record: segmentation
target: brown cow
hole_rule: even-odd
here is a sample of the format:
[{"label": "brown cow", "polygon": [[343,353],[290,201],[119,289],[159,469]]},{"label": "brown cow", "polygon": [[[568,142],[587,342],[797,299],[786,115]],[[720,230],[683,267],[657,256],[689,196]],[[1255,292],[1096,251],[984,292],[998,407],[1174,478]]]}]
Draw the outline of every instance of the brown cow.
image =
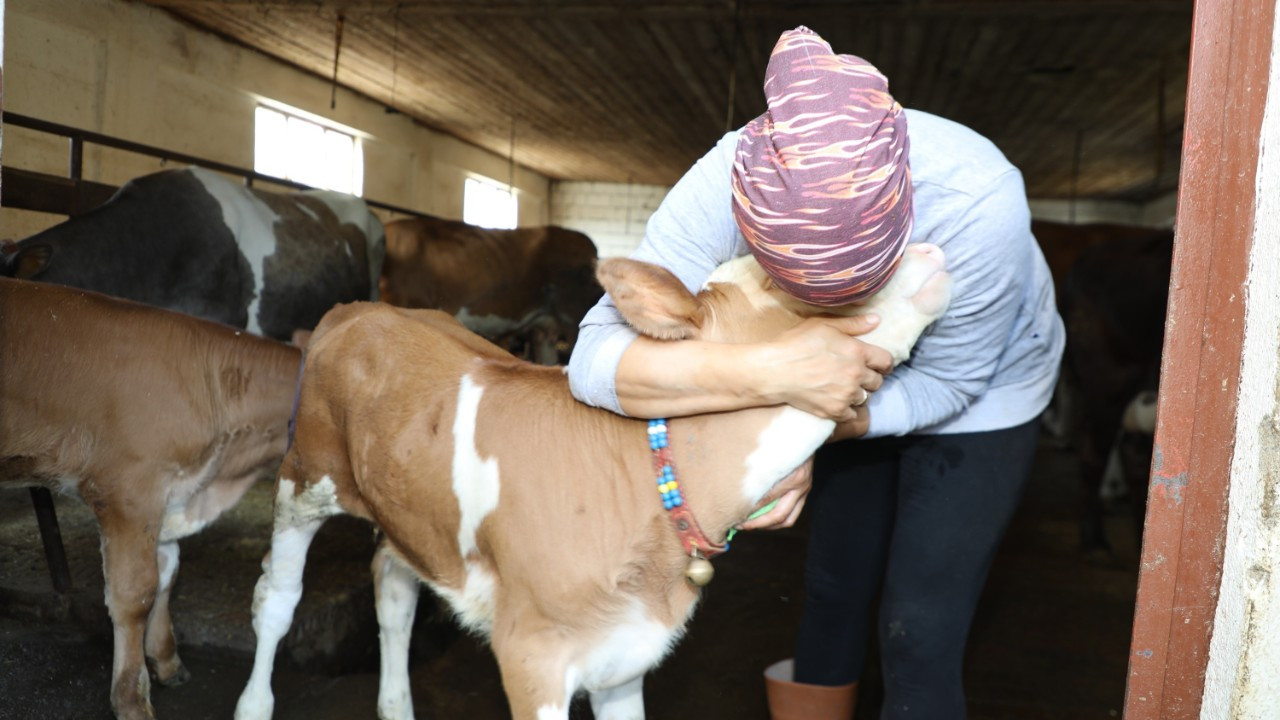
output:
[{"label": "brown cow", "polygon": [[[307,546],[324,519],[342,512],[372,520],[386,535],[373,561],[382,655],[379,718],[412,718],[406,651],[420,580],[445,598],[465,626],[490,637],[515,720],[565,720],[574,693],[589,690],[597,720],[643,717],[642,678],[678,640],[700,594],[685,572],[703,566],[689,555],[713,551],[772,487],[813,453],[829,436],[835,424],[784,405],[672,419],[669,445],[687,503],[668,516],[656,487],[651,425],[576,402],[561,369],[532,366],[483,340],[443,313],[392,308],[384,304],[338,306],[324,318],[308,347],[294,444],[277,479],[274,535],[252,603],[258,646],[253,672],[236,708],[239,720],[268,719],[274,704],[270,681],[273,658],[299,598]],[[603,260],[598,275],[632,325],[649,336],[731,342],[767,340],[825,309],[800,304],[776,289],[749,255],[720,268],[696,297],[666,270],[627,259]],[[890,285],[866,305],[845,307],[844,312],[878,311],[883,321],[865,340],[889,349],[898,363],[906,358],[918,334],[945,310],[951,288],[940,251],[932,245],[910,246]],[[687,533],[699,525],[706,535],[692,539]]]},{"label": "brown cow", "polygon": [[545,365],[562,360],[556,346],[573,345],[581,319],[603,294],[593,275],[597,253],[594,243],[583,233],[554,226],[508,230],[487,229],[441,218],[413,218],[386,223],[386,253],[380,293],[384,301],[401,307],[439,309],[455,316],[469,329],[504,347],[523,342],[531,346],[530,357]]},{"label": "brown cow", "polygon": [[169,612],[169,594],[178,566],[178,540],[200,530],[236,502],[254,481],[273,472],[283,457],[301,355],[294,347],[213,322],[99,294],[50,284],[0,278],[0,485],[41,486],[77,493],[94,511],[101,529],[107,605],[115,628],[111,705],[121,720],[151,719],[150,680],[143,654],[161,684],[182,683],[190,677],[177,654]]}]

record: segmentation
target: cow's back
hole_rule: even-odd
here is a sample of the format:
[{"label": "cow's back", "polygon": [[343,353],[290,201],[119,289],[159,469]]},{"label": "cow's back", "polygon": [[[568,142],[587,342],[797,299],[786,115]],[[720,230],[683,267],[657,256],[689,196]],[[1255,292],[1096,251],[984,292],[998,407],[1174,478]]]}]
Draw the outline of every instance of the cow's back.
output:
[{"label": "cow's back", "polygon": [[5,410],[0,416],[0,465],[8,465],[10,480],[23,473],[50,480],[83,478],[88,470],[105,474],[140,457],[197,465],[225,408],[214,395],[222,383],[242,382],[259,395],[272,391],[262,385],[266,366],[254,378],[223,376],[222,370],[235,373],[241,364],[217,361],[229,345],[270,345],[274,365],[296,364],[296,350],[184,315],[91,292],[54,285],[0,278],[0,394]]},{"label": "cow's back", "polygon": [[[248,308],[254,294],[253,273],[230,228],[225,223],[222,205],[190,169],[173,169],[129,180],[104,205],[18,242],[8,272],[20,278],[82,288],[243,327],[249,323]],[[31,254],[47,256],[41,264],[23,262]]]},{"label": "cow's back", "polygon": [[363,201],[349,195],[321,191],[287,194],[253,191],[253,199],[270,209],[273,246],[270,254],[260,258],[261,298],[258,308],[258,320],[264,335],[286,339],[294,330],[314,328],[332,306],[339,303],[378,299],[378,282],[385,256],[384,227]]},{"label": "cow's back", "polygon": [[420,217],[390,222],[385,227],[387,245],[384,277],[383,300],[400,307],[437,309],[454,314],[464,307],[486,306],[486,311],[499,300],[498,291],[511,300],[527,305],[522,277],[529,265],[530,247],[522,241],[521,231],[492,230],[440,218]]},{"label": "cow's back", "polygon": [[[634,551],[637,564],[653,549],[654,528],[619,521],[639,507],[656,521],[656,537],[665,538],[668,532],[648,482],[633,482],[649,475],[645,424],[576,402],[569,393],[563,371],[521,361],[469,331],[442,311],[400,309],[384,304],[357,303],[336,308],[325,317],[308,346],[295,442],[280,477],[314,483],[328,473],[346,511],[374,520],[392,537],[414,539],[397,548],[420,574],[438,587],[458,589],[465,583],[464,550],[460,545],[461,507],[486,507],[493,521],[474,528],[475,552],[494,562],[504,563],[503,581],[537,585],[546,578],[536,564],[519,559],[555,555],[555,547],[575,546],[588,556]],[[565,570],[556,587],[539,590],[570,595],[597,591],[619,580],[592,564]],[[532,519],[544,527],[536,536],[520,531]],[[577,601],[566,596],[566,614],[571,616]],[[627,448],[619,453],[600,453],[601,446]],[[619,475],[621,457],[632,469]],[[595,508],[584,516],[579,507]]]},{"label": "cow's back", "polygon": [[[329,479],[337,486],[338,499],[347,512],[366,518],[395,533],[406,523],[394,510],[416,507],[413,534],[430,536],[429,548],[451,548],[443,557],[458,559],[456,532],[459,517],[449,478],[452,466],[452,433],[460,378],[479,356],[501,362],[518,362],[507,353],[465,330],[450,316],[434,310],[407,310],[380,303],[352,303],[333,308],[323,319],[308,343],[299,402],[294,442],[280,470],[280,480],[309,485]],[[459,562],[428,561],[406,553],[427,580],[456,587],[463,583],[463,568]]]},{"label": "cow's back", "polygon": [[376,299],[384,247],[382,225],[360,198],[329,192],[274,193],[249,189],[199,166],[160,172],[130,180],[104,205],[18,243],[5,268],[20,277],[88,289],[240,327],[284,341],[296,330],[312,328],[329,308],[340,302]]}]

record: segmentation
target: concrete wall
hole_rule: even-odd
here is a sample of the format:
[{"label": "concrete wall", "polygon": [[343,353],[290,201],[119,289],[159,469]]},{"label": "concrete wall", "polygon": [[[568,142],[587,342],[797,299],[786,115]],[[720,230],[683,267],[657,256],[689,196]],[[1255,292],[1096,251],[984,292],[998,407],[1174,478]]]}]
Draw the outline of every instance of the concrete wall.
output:
[{"label": "concrete wall", "polygon": [[1273,28],[1270,80],[1261,135],[1255,221],[1247,286],[1244,347],[1238,398],[1236,434],[1229,491],[1227,537],[1201,713],[1204,720],[1261,720],[1275,718],[1280,706],[1280,457],[1280,292],[1280,130],[1280,25]]},{"label": "concrete wall", "polygon": [[[365,163],[365,197],[449,218],[461,218],[463,179],[471,172],[506,182],[510,173],[507,159],[419,126],[403,116],[387,114],[381,104],[340,88],[335,109],[331,110],[329,82],[179,21],[162,10],[127,0],[6,0],[5,110],[247,168],[253,165],[254,111],[259,98],[268,98],[353,128],[363,136]],[[1,163],[11,167],[65,175],[67,165],[66,141],[12,126],[6,128]],[[93,147],[85,153],[84,177],[113,184],[162,168],[155,159]],[[514,176],[520,202],[520,225],[546,224],[549,179],[519,167]],[[64,218],[6,209],[0,212],[0,237],[21,238]]]},{"label": "concrete wall", "polygon": [[646,223],[671,188],[663,186],[589,182],[554,182],[551,190],[550,211],[551,223],[581,231],[593,239],[602,257],[628,255],[643,240]]}]

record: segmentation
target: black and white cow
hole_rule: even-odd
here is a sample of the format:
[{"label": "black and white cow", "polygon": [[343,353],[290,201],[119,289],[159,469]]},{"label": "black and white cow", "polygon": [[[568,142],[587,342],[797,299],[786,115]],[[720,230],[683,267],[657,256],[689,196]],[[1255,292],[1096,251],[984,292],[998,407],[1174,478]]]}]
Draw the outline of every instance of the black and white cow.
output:
[{"label": "black and white cow", "polygon": [[9,246],[4,253],[3,274],[88,289],[226,323],[269,337],[288,340],[295,329],[312,329],[327,310],[337,303],[375,299],[385,254],[384,230],[381,222],[359,197],[328,191],[272,192],[249,188],[199,166],[158,172],[131,180],[102,206]]}]

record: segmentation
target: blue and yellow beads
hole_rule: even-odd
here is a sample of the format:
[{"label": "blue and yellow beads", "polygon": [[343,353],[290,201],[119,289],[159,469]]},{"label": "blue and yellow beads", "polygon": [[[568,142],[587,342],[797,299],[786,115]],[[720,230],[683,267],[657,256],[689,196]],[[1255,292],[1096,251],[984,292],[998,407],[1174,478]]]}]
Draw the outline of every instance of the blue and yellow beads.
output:
[{"label": "blue and yellow beads", "polygon": [[667,425],[665,419],[651,419],[648,428],[650,447],[654,455],[654,464],[657,477],[658,489],[661,494],[664,508],[668,510],[682,506],[684,502],[678,483],[675,477],[668,444]]}]

